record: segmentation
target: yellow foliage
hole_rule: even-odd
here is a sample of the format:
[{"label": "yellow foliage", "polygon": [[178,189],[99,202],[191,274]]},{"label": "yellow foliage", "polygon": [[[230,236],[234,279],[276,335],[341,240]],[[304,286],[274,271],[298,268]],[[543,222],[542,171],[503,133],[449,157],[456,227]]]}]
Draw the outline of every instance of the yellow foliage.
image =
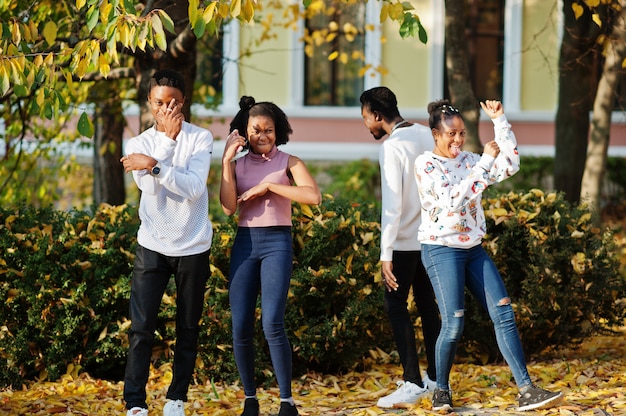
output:
[{"label": "yellow foliage", "polygon": [[[602,414],[626,414],[626,359],[623,354],[626,349],[626,328],[621,328],[616,335],[594,337],[575,349],[564,349],[555,353],[553,359],[546,355],[542,361],[529,363],[529,370],[532,380],[542,387],[563,392],[564,400],[556,408],[529,412],[528,415],[569,415],[590,416]],[[364,361],[366,371],[353,371],[340,375],[309,372],[293,380],[295,400],[301,414],[348,416],[413,414],[418,415],[438,414],[432,411],[429,398],[420,399],[417,403],[388,411],[375,406],[377,399],[396,390],[396,381],[402,379],[402,368],[388,352],[376,348],[369,351],[370,357]],[[0,391],[0,414],[8,416],[26,415],[39,416],[54,414],[78,414],[96,416],[124,414],[126,410],[122,401],[123,383],[96,379],[82,372],[79,364],[69,363],[64,377],[55,382],[35,382],[20,389]],[[453,368],[450,379],[456,415],[519,415],[515,411],[517,391],[507,365],[478,365],[459,362]],[[229,384],[215,382],[205,385],[194,384],[190,387],[189,400],[185,405],[187,416],[236,416],[241,413],[242,391],[239,383]],[[167,364],[157,368],[151,368],[147,389],[149,393],[148,405],[153,413],[160,414],[172,374],[171,365]],[[276,414],[278,410],[278,386],[272,385],[257,391],[263,414]],[[296,330],[296,337],[310,329],[304,326]],[[335,320],[336,330],[342,330],[344,323]],[[221,346],[224,354],[232,353],[231,349]]]},{"label": "yellow foliage", "polygon": [[573,2],[571,7],[574,13],[576,19],[580,18],[582,15],[584,11],[583,7],[577,3],[575,2]]},{"label": "yellow foliage", "polygon": [[602,23],[599,14],[595,13],[592,15],[592,19],[595,24],[599,27],[602,27]]},{"label": "yellow foliage", "polygon": [[241,13],[241,0],[233,0],[231,3],[230,9],[230,13],[231,17],[235,18],[239,16]]},{"label": "yellow foliage", "polygon": [[248,22],[252,21],[253,17],[254,17],[255,5],[253,1],[251,0],[245,0],[243,9],[242,14],[243,19]]},{"label": "yellow foliage", "polygon": [[203,15],[203,20],[207,23],[211,21],[214,17],[218,3],[214,1],[209,4],[204,10]]},{"label": "yellow foliage", "polygon": [[45,25],[43,30],[43,34],[44,38],[48,44],[48,45],[52,45],[56,40],[57,32],[57,27],[56,23],[52,21],[48,21]]}]

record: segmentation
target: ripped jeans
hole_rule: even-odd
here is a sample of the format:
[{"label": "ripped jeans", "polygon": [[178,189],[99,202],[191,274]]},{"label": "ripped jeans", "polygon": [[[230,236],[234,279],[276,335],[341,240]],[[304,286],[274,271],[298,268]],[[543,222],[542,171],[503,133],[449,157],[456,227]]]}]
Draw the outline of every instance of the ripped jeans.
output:
[{"label": "ripped jeans", "polygon": [[463,333],[465,308],[464,289],[466,285],[470,292],[487,311],[493,323],[499,349],[510,368],[518,388],[531,384],[531,380],[527,370],[525,358],[516,324],[511,302],[501,277],[494,263],[481,245],[470,248],[457,248],[422,243],[422,260],[432,284],[437,299],[442,322],[442,326],[436,345],[437,388],[449,390],[449,376],[454,360],[458,343]]}]

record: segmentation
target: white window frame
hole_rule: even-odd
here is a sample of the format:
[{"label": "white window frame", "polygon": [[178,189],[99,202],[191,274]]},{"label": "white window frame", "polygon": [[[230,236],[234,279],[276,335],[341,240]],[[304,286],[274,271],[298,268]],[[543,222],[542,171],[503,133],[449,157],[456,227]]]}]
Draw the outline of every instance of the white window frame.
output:
[{"label": "white window frame", "polygon": [[[505,0],[503,87],[503,103],[509,114],[521,112],[521,77],[523,0]],[[305,65],[304,44],[300,39],[304,36],[304,20],[297,22],[297,29],[291,32],[291,69],[288,101],[286,106],[291,114],[314,117],[318,116],[344,118],[354,116],[354,107],[316,106],[304,106]],[[444,55],[445,29],[445,3],[440,0],[430,0],[430,6],[433,21],[428,34],[428,45],[430,57],[430,71],[429,94],[432,99],[441,98],[443,93],[445,56]],[[230,112],[238,109],[240,75],[237,62],[240,52],[240,27],[238,22],[233,20],[224,27],[224,55],[223,102],[220,108],[221,112]],[[382,63],[381,25],[379,19],[382,0],[371,0],[366,3],[366,24],[374,26],[374,30],[368,30],[365,34],[365,63],[375,68]],[[364,78],[364,90],[380,85],[382,81],[382,74],[370,68]],[[297,0],[292,0],[292,3],[302,4]]]},{"label": "white window frame", "polygon": [[223,36],[223,59],[222,68],[223,72],[222,85],[222,103],[220,107],[221,111],[238,111],[239,107],[239,82],[240,76],[238,63],[240,52],[240,26],[238,21],[233,19],[228,24],[224,25]]},{"label": "white window frame", "polygon": [[508,113],[517,113],[521,111],[521,78],[522,56],[522,32],[523,0],[505,0],[504,42],[503,89],[503,105]]}]

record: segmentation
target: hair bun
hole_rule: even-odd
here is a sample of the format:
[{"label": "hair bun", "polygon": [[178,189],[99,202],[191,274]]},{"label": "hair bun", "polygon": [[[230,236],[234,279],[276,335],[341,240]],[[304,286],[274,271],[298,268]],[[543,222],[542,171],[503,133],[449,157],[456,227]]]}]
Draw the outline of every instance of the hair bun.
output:
[{"label": "hair bun", "polygon": [[239,106],[241,110],[248,110],[253,106],[256,104],[255,100],[253,97],[249,96],[242,96],[239,103]]},{"label": "hair bun", "polygon": [[436,111],[440,111],[442,113],[450,115],[453,114],[459,114],[459,110],[455,107],[453,107],[447,99],[443,99],[433,102],[428,105],[428,111],[430,115]]}]

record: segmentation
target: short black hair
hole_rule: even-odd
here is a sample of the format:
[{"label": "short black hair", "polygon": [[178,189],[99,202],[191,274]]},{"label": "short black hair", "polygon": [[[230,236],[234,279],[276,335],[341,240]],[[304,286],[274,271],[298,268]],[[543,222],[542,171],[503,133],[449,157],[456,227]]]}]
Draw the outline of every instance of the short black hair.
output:
[{"label": "short black hair", "polygon": [[400,114],[397,105],[397,99],[394,93],[389,88],[383,86],[375,87],[365,91],[360,95],[361,109],[365,108],[371,112],[379,112],[386,120],[391,120],[401,115]]},{"label": "short black hair", "polygon": [[154,87],[159,86],[166,86],[175,88],[181,91],[185,98],[185,86],[184,79],[180,73],[176,71],[168,69],[164,69],[155,72],[151,78],[149,83],[149,87],[148,91],[151,91]]},{"label": "short black hair", "polygon": [[250,96],[242,96],[239,103],[240,110],[233,119],[230,124],[230,131],[237,129],[241,135],[247,138],[247,129],[249,117],[263,116],[271,118],[274,122],[276,133],[276,146],[286,144],[289,140],[289,135],[293,133],[292,128],[285,113],[275,104],[271,102],[256,102],[254,98]]}]

